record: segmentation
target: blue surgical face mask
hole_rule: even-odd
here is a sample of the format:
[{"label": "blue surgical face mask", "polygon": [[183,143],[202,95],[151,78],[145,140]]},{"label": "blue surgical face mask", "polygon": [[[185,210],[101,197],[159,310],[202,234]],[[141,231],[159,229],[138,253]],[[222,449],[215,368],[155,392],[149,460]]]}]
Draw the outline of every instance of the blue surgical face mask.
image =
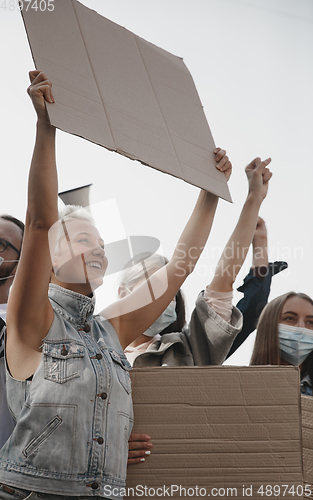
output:
[{"label": "blue surgical face mask", "polygon": [[176,321],[177,317],[175,309],[176,307],[176,301],[172,301],[161,315],[149,328],[149,329],[144,332],[144,336],[145,335],[149,337],[153,337],[164,330],[166,328],[175,321]]},{"label": "blue surgical face mask", "polygon": [[305,328],[292,326],[283,324],[278,324],[279,342],[279,346],[281,351],[281,355],[283,359],[295,366],[300,366],[307,357],[313,350],[313,330]]}]

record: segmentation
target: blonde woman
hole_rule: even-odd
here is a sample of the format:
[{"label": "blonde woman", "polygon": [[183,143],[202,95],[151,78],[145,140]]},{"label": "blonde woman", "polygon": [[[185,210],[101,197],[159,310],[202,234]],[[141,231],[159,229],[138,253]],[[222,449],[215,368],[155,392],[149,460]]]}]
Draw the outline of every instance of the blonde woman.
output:
[{"label": "blonde woman", "polygon": [[[60,500],[72,496],[121,499],[125,484],[129,434],[132,427],[132,407],[129,371],[130,367],[122,350],[154,323],[171,301],[198,260],[210,232],[218,200],[216,196],[201,190],[196,206],[178,242],[178,248],[184,248],[184,256],[176,249],[165,268],[168,284],[156,300],[147,300],[147,287],[157,291],[164,286],[164,270],[157,272],[132,294],[103,309],[100,315],[95,316],[93,291],[102,284],[107,264],[103,240],[89,215],[81,209],[68,209],[58,222],[57,201],[58,197],[57,176],[55,157],[55,129],[50,125],[45,104],[53,105],[52,84],[43,72],[35,71],[30,73],[31,84],[28,90],[37,114],[37,134],[29,177],[27,214],[22,252],[8,304],[6,354],[8,403],[16,421],[15,429],[1,451],[0,470],[0,499],[24,499],[35,493]],[[228,177],[232,166],[219,147],[216,151],[217,167]],[[177,273],[178,265],[184,272]]]}]

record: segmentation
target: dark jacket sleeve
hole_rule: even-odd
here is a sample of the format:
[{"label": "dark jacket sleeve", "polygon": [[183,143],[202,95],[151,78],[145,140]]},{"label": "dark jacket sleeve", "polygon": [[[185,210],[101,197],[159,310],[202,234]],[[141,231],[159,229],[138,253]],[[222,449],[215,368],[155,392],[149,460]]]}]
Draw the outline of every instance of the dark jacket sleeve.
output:
[{"label": "dark jacket sleeve", "polygon": [[3,319],[0,316],[0,358],[4,356],[4,341],[5,325],[6,325]]},{"label": "dark jacket sleeve", "polygon": [[[248,275],[245,277],[243,285],[238,288],[238,291],[244,292],[244,297],[238,302],[236,307],[243,313],[243,327],[241,331],[235,339],[229,352],[228,353],[227,358],[233,354],[256,328],[257,321],[264,307],[267,303],[271,285],[272,276],[280,272],[288,267],[287,262],[278,261],[269,264],[269,267],[251,269]],[[255,271],[259,269],[259,273]]]}]

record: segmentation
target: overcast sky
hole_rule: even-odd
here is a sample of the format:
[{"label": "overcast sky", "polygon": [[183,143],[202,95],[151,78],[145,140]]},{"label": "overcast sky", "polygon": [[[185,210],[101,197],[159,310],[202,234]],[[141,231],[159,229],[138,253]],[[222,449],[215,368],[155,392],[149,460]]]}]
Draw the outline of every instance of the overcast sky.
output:
[{"label": "overcast sky", "polygon": [[[198,293],[211,279],[218,257],[236,222],[247,191],[244,168],[255,156],[272,157],[273,176],[268,196],[261,210],[261,215],[266,221],[269,234],[269,249],[271,260],[288,260],[289,269],[273,279],[271,298],[291,290],[313,294],[311,281],[312,231],[310,220],[313,205],[311,148],[313,133],[312,117],[313,59],[313,0],[148,0],[84,0],[82,3],[147,40],[174,54],[183,58],[193,77],[216,144],[227,150],[234,169],[230,187],[234,204],[220,201],[213,229],[203,256],[183,287],[189,314]],[[113,230],[119,220],[119,234],[156,236],[160,241],[165,255],[170,256],[198,196],[197,188],[76,137],[58,131],[57,146],[60,191],[92,183],[91,202],[102,202],[95,215],[110,214],[101,218],[100,229],[105,232],[104,239],[114,239]],[[0,8],[1,77],[0,81],[1,117],[1,190],[0,211],[25,219],[27,178],[35,134],[35,114],[26,92],[29,71],[34,67],[21,16],[13,2],[6,1],[8,9]],[[99,308],[116,296],[116,276],[112,276],[98,295]],[[235,364],[249,364],[252,339],[230,361]],[[237,282],[238,287],[251,262],[250,257]],[[104,219],[114,221],[113,225],[104,224]],[[239,300],[241,294],[236,291],[234,299]],[[116,216],[112,220],[112,207]]]}]

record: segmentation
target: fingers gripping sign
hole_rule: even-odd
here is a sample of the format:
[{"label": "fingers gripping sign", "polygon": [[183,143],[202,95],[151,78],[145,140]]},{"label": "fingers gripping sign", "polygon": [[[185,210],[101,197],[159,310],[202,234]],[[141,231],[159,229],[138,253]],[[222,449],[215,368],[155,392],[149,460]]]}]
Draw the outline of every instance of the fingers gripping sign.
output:
[{"label": "fingers gripping sign", "polygon": [[132,433],[129,438],[129,442],[128,465],[139,463],[145,460],[146,457],[151,453],[150,451],[153,445],[150,441],[150,436],[145,434]]},{"label": "fingers gripping sign", "polygon": [[227,182],[228,181],[231,175],[232,171],[232,165],[227,155],[226,156],[226,151],[218,147],[214,150],[216,164],[216,168],[220,171],[224,173],[226,177]]},{"label": "fingers gripping sign", "polygon": [[35,110],[39,118],[47,118],[47,114],[45,105],[45,101],[51,103],[55,102],[52,92],[52,83],[43,72],[39,71],[30,71],[29,74],[31,84],[28,88],[27,91],[32,100]]}]

